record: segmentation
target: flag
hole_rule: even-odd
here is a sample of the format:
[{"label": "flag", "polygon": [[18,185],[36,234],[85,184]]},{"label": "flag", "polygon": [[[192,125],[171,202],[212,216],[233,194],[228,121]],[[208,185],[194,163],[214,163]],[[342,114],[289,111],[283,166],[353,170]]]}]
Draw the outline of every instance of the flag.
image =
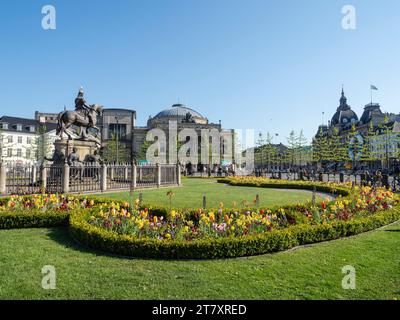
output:
[{"label": "flag", "polygon": [[371,86],[371,90],[378,90],[378,88],[376,86],[372,85]]}]

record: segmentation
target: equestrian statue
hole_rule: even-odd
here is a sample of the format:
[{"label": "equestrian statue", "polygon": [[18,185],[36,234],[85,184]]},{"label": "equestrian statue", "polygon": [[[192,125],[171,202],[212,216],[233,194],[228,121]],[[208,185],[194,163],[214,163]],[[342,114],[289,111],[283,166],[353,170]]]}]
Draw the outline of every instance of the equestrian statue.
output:
[{"label": "equestrian statue", "polygon": [[[70,141],[71,139],[72,141],[74,132],[70,132],[69,127],[74,126],[79,128],[75,134],[78,134],[80,140],[88,141],[92,141],[99,145],[101,144],[99,136],[100,134],[100,129],[96,125],[98,117],[102,115],[103,107],[100,105],[95,104],[89,105],[84,98],[83,88],[81,86],[77,97],[75,100],[75,111],[69,111],[69,110],[61,112],[58,116],[58,124],[56,134],[59,135],[62,141],[64,132]],[[97,130],[97,134],[91,133]]]}]

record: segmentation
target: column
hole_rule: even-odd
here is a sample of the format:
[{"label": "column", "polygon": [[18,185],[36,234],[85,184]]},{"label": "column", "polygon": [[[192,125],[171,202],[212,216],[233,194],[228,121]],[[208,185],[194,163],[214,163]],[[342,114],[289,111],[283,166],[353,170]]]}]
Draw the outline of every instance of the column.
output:
[{"label": "column", "polygon": [[70,188],[69,184],[70,176],[70,168],[68,164],[67,163],[63,166],[62,175],[62,192],[65,194],[69,193]]},{"label": "column", "polygon": [[100,179],[101,191],[104,192],[107,190],[107,165],[103,164],[101,167],[100,172]]}]

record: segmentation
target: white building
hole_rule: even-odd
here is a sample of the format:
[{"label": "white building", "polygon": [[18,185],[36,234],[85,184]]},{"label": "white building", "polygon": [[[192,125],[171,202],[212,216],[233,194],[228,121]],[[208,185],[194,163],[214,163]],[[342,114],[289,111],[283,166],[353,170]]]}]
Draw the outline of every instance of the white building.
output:
[{"label": "white building", "polygon": [[32,164],[39,162],[43,159],[44,155],[50,157],[54,150],[54,146],[56,124],[52,123],[45,123],[30,119],[29,119],[4,116],[0,118],[0,160],[4,163],[11,163],[19,165]]}]

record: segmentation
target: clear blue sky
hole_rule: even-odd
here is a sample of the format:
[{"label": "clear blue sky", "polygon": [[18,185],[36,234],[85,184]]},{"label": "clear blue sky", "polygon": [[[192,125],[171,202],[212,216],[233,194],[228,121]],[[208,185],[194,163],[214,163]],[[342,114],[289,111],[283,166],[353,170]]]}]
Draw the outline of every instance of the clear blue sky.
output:
[{"label": "clear blue sky", "polygon": [[[202,113],[215,123],[221,119],[225,128],[251,128],[281,134],[275,141],[284,140],[290,131],[303,129],[309,139],[316,132],[324,110],[326,122],[335,113],[343,82],[350,106],[360,115],[364,105],[369,102],[369,85],[374,84],[381,90],[376,93],[376,101],[381,103],[383,110],[398,113],[400,109],[400,40],[400,1],[396,0],[202,0],[163,0],[69,1],[2,0],[0,6],[0,87],[1,115],[32,117],[35,110],[60,112],[65,104],[70,109],[80,85],[84,86],[88,102],[102,104],[107,107],[133,108],[138,111],[138,125],[144,125],[148,117],[177,102],[185,103]],[[347,4],[353,4],[357,10],[357,29],[345,31],[341,26],[341,7]],[[42,6],[48,4],[55,5],[57,12],[57,30],[46,31],[41,28]]]}]

